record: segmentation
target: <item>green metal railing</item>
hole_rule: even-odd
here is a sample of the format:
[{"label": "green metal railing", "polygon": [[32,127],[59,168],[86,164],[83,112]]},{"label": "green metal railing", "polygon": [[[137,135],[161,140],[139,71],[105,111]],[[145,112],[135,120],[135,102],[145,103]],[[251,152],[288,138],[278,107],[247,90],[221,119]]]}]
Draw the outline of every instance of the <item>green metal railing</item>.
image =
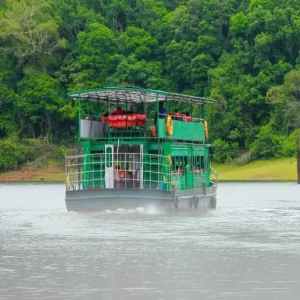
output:
[{"label": "green metal railing", "polygon": [[139,125],[138,121],[136,121],[137,124],[133,126],[110,126],[108,122],[103,122],[95,120],[84,119],[80,120],[80,140],[110,140],[114,139],[127,140],[156,139],[160,138],[164,139],[183,140],[197,142],[205,142],[203,120],[201,119],[193,118],[193,122],[187,122],[175,120],[173,122],[174,130],[172,136],[167,135],[165,119],[158,119],[157,125],[152,118],[147,118],[144,125]]},{"label": "green metal railing", "polygon": [[163,156],[146,154],[142,156],[138,153],[118,153],[116,154],[97,154],[73,156],[66,157],[66,179],[67,190],[76,190],[97,189],[116,188],[125,189],[129,188],[138,189],[151,189],[167,191],[178,188],[178,184],[171,175],[171,167],[167,158]]},{"label": "green metal railing", "polygon": [[[129,153],[116,153],[112,154],[108,153],[102,153],[100,154],[70,156],[66,157],[65,171],[66,175],[66,187],[67,191],[74,190],[101,189],[144,189],[168,191],[181,190],[206,187],[206,180],[207,174],[204,170],[192,169],[187,172],[181,169],[174,169],[170,156],[164,156],[151,154]],[[211,182],[212,185],[217,181]]]}]

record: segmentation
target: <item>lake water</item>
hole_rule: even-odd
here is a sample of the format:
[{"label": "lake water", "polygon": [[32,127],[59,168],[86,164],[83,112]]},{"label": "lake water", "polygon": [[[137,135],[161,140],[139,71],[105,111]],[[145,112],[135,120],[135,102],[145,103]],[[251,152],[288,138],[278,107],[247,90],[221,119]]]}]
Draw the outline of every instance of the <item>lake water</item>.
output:
[{"label": "lake water", "polygon": [[224,183],[219,185],[217,209],[205,212],[172,212],[161,214],[154,211],[145,212],[140,208],[130,211],[123,210],[92,213],[74,213],[66,211],[64,200],[64,185],[30,184],[0,185],[0,299],[183,299],[299,299],[300,291],[300,186],[293,183]]}]

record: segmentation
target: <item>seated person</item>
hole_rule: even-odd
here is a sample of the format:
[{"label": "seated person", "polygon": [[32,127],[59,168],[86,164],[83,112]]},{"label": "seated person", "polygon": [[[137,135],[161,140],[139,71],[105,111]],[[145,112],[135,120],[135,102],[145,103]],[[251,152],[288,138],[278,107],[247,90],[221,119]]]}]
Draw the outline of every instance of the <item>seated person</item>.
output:
[{"label": "seated person", "polygon": [[186,112],[188,113],[185,113],[184,117],[184,121],[189,122],[193,121],[192,120],[191,116],[190,118],[190,113]]},{"label": "seated person", "polygon": [[118,108],[114,110],[113,114],[116,115],[122,115],[123,113],[123,112],[120,107],[116,107]]},{"label": "seated person", "polygon": [[164,104],[161,100],[159,103],[159,108],[158,115],[159,119],[164,119],[166,118],[166,114],[167,114],[165,107],[164,109]]},{"label": "seated person", "polygon": [[106,113],[101,117],[101,121],[107,121],[109,114],[108,112]]},{"label": "seated person", "polygon": [[158,118],[161,119],[165,119],[167,114],[165,107],[164,109],[164,104],[161,100],[159,103],[159,107],[158,111],[155,115],[155,116],[154,120],[156,124],[157,119],[157,115],[158,113]]},{"label": "seated person", "polygon": [[175,116],[174,120],[178,120],[178,121],[182,120],[182,116],[181,115],[178,111],[179,110],[175,109]]}]

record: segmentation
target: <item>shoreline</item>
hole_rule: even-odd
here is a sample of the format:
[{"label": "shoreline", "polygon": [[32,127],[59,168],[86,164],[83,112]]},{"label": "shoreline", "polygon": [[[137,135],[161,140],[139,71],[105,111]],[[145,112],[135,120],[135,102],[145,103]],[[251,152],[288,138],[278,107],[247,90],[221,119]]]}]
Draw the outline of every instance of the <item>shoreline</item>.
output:
[{"label": "shoreline", "polygon": [[[263,161],[255,161],[245,165],[240,166],[221,164],[213,164],[213,166],[218,172],[218,182],[222,183],[231,182],[266,182],[293,182],[297,183],[297,163],[296,158],[286,158],[282,159],[278,159]],[[0,183],[65,183],[65,179],[66,179],[64,171],[61,165],[56,163],[50,163],[44,168],[35,170],[21,169],[4,173],[0,173]]]},{"label": "shoreline", "polygon": [[[298,184],[298,182],[293,180],[219,180],[218,183],[293,183]],[[3,184],[65,184],[65,181],[0,181],[0,185]]]}]

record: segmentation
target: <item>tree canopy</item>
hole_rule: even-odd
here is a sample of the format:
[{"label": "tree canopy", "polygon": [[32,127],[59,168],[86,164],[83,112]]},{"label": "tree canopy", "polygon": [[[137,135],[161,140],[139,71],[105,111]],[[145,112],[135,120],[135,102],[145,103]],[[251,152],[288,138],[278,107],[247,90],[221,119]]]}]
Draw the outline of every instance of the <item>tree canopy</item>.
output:
[{"label": "tree canopy", "polygon": [[43,136],[49,136],[56,140],[74,140],[76,107],[66,97],[67,92],[103,86],[133,86],[163,90],[213,98],[217,100],[216,104],[208,108],[207,115],[210,127],[210,139],[223,147],[240,147],[259,150],[263,139],[277,145],[274,151],[256,157],[271,157],[279,153],[279,137],[290,137],[300,126],[300,0],[136,0],[104,0],[98,1],[68,0],[0,0],[0,139],[14,135],[22,139]]}]

